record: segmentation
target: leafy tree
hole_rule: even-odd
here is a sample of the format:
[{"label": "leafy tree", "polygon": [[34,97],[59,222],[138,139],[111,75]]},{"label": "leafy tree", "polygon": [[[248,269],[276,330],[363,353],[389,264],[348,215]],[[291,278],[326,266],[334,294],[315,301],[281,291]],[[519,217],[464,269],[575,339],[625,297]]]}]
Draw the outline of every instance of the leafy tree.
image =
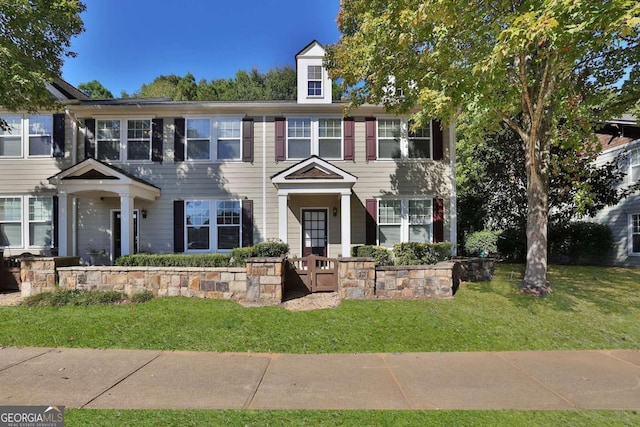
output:
[{"label": "leafy tree", "polygon": [[169,98],[174,99],[176,95],[178,85],[182,79],[179,75],[171,74],[169,75],[161,75],[153,80],[151,83],[142,85],[139,91],[135,92],[131,97],[138,98]]},{"label": "leafy tree", "polygon": [[[464,125],[459,128],[457,167],[459,238],[485,228],[509,230],[511,235],[524,236],[527,216],[525,158],[518,135],[504,124],[502,132],[478,137],[466,134]],[[623,187],[619,185],[626,176],[626,161],[620,157],[600,166],[593,163],[599,151],[598,145],[586,144],[582,151],[555,145],[551,146],[549,189],[550,225],[561,226],[576,218],[592,217],[605,206],[615,204],[640,188],[640,184]]]},{"label": "leafy tree", "polygon": [[525,156],[527,207],[527,252],[525,273],[521,289],[535,295],[547,295],[547,237],[549,186],[552,144],[579,148],[596,122],[620,113],[638,101],[640,73],[640,4],[630,0],[577,1],[571,0],[501,0],[497,1],[417,0],[342,0],[338,23],[342,35],[338,43],[328,48],[326,61],[331,76],[342,78],[352,104],[368,102],[382,103],[393,112],[407,112],[417,104],[423,109],[413,117],[419,123],[431,116],[450,123],[460,111],[468,114],[475,127],[485,130],[497,130],[503,122],[517,134]]},{"label": "leafy tree", "polygon": [[96,99],[106,99],[113,98],[113,94],[106,88],[97,80],[93,80],[88,82],[78,84],[77,88],[91,98]]},{"label": "leafy tree", "polygon": [[176,87],[175,94],[173,99],[177,101],[185,101],[196,100],[198,93],[197,89],[197,85],[195,81],[195,77],[191,73],[187,73],[178,83]]},{"label": "leafy tree", "polygon": [[42,108],[50,108],[55,104],[46,88],[46,84],[60,77],[64,57],[72,57],[76,54],[70,50],[70,39],[84,31],[84,26],[79,14],[85,10],[84,4],[75,0],[13,0],[0,2],[0,105],[12,111],[23,110],[33,111]]}]

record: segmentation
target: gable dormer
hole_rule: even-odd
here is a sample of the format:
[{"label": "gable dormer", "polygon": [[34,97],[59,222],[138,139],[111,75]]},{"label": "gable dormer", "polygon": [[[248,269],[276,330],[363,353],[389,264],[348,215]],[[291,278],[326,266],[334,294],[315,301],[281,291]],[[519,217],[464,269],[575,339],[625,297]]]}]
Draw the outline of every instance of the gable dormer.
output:
[{"label": "gable dormer", "polygon": [[332,101],[332,85],[326,70],[323,66],[323,62],[325,51],[322,45],[318,41],[314,40],[296,55],[297,81],[297,102],[305,104],[330,104]]}]

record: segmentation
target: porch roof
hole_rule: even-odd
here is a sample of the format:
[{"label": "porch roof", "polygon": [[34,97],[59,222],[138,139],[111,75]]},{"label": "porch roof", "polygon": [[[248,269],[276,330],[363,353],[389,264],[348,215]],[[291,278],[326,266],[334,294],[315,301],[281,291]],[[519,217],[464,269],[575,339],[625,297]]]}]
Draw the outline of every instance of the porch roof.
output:
[{"label": "porch roof", "polygon": [[305,193],[312,194],[343,194],[350,193],[353,185],[357,182],[358,178],[325,160],[314,155],[287,168],[272,176],[271,180],[278,190],[279,194]]}]

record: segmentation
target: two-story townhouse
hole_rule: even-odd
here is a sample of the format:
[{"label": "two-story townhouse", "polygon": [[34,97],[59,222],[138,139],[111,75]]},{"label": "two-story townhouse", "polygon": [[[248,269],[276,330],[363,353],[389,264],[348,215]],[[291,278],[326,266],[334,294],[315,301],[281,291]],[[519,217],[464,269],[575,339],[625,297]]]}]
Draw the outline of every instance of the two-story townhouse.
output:
[{"label": "two-story townhouse", "polygon": [[[98,262],[109,263],[121,255],[138,252],[171,253],[225,252],[276,237],[288,243],[294,255],[349,256],[353,245],[376,244],[390,247],[400,241],[455,241],[455,144],[453,127],[443,129],[436,120],[420,130],[410,131],[407,118],[387,114],[382,106],[364,105],[343,116],[344,103],[332,101],[331,82],[323,65],[324,48],[315,40],[297,54],[298,94],[296,101],[248,102],[177,102],[159,99],[79,100],[65,107],[63,161],[55,163],[60,169],[36,179],[30,191],[39,186],[51,192],[51,243],[60,255],[77,254],[88,260],[89,250],[101,250],[106,255]],[[9,245],[11,250],[36,252],[39,248],[24,241]],[[36,174],[25,160],[23,168],[12,170],[17,176]],[[19,226],[23,231],[32,225],[25,215]],[[7,207],[0,207],[0,218],[6,217]],[[22,209],[31,209],[26,198]]]},{"label": "two-story townhouse", "polygon": [[[620,201],[618,204],[604,208],[595,216],[594,221],[609,226],[613,235],[614,249],[606,263],[618,265],[640,266],[640,193],[634,193]],[[596,160],[596,164],[604,164],[616,160],[619,166],[627,171],[626,177],[620,186],[627,187],[637,184],[640,179],[640,127],[635,116],[627,114],[607,122],[606,126],[597,134],[602,150]]]}]

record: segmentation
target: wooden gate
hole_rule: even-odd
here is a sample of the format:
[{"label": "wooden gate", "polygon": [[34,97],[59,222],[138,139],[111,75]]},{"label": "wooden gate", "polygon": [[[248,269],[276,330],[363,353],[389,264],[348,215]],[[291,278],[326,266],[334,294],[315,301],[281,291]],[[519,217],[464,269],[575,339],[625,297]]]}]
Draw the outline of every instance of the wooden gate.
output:
[{"label": "wooden gate", "polygon": [[306,257],[288,259],[289,263],[286,274],[286,286],[295,288],[304,285],[309,292],[338,291],[338,264],[336,259],[312,255]]}]

